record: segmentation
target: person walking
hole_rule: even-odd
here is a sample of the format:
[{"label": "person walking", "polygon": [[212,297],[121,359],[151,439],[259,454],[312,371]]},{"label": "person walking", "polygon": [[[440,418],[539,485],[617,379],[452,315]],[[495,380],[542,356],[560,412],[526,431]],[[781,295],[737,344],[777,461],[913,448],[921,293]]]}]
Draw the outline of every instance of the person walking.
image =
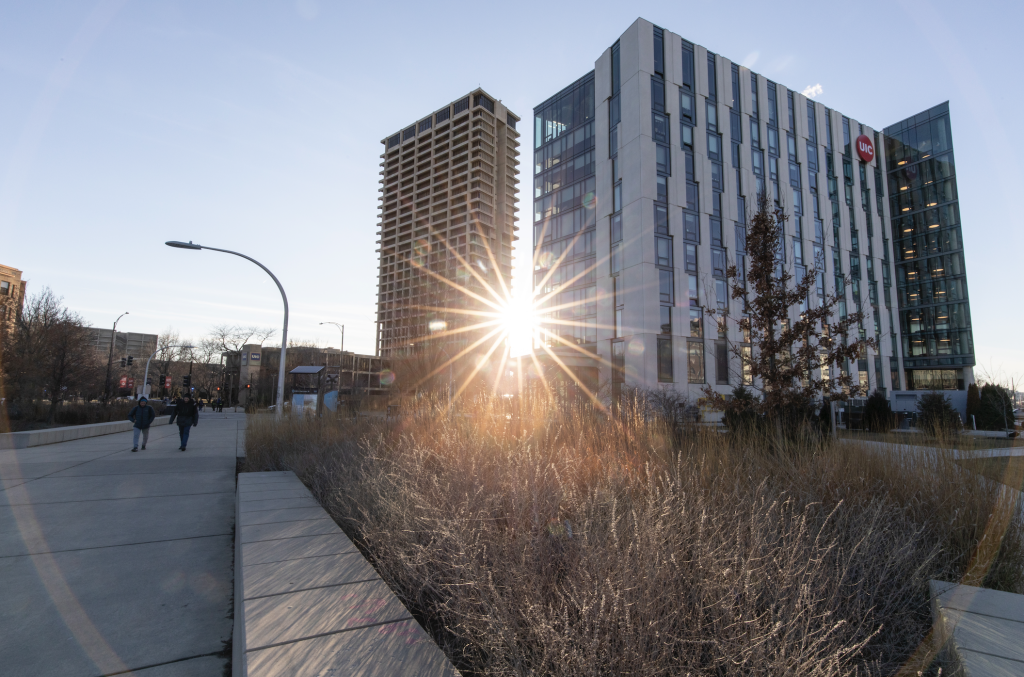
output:
[{"label": "person walking", "polygon": [[187,392],[176,406],[169,423],[173,423],[176,421],[179,428],[179,434],[181,445],[178,449],[185,452],[189,436],[190,428],[198,425],[198,407]]},{"label": "person walking", "polygon": [[148,399],[143,395],[139,400],[137,405],[131,409],[128,416],[128,420],[133,422],[133,445],[132,452],[137,452],[139,449],[139,438],[141,432],[142,438],[142,450],[145,450],[150,431],[150,427],[156,417],[155,409],[148,404]]}]

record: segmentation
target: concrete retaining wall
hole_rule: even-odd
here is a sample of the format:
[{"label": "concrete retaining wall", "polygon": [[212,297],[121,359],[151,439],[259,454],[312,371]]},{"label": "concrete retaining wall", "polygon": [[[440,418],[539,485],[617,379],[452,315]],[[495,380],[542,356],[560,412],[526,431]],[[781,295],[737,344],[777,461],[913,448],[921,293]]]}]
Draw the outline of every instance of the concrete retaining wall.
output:
[{"label": "concrete retaining wall", "polygon": [[[113,422],[53,428],[29,431],[0,434],[0,449],[20,449],[64,442],[79,439],[121,432],[130,431],[133,426],[132,422],[126,420]],[[154,421],[153,426],[167,424],[170,416],[158,416]]]},{"label": "concrete retaining wall", "polygon": [[332,675],[388,677],[427,675],[439,677],[459,676],[457,671],[381,578],[292,472],[239,473],[236,495],[235,616],[233,643],[233,676],[238,677],[293,677]]}]

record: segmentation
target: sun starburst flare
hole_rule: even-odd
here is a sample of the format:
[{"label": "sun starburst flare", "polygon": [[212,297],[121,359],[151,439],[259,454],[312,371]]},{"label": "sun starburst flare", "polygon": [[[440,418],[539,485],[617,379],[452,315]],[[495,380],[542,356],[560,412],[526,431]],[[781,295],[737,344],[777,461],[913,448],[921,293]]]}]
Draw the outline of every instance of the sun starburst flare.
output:
[{"label": "sun starburst flare", "polygon": [[[428,321],[426,334],[412,340],[411,347],[431,345],[441,346],[444,359],[413,385],[418,387],[429,379],[452,370],[452,366],[475,355],[471,369],[461,369],[461,382],[453,385],[453,400],[466,390],[481,371],[490,371],[493,394],[502,389],[522,390],[525,370],[540,381],[546,391],[551,392],[551,378],[557,373],[565,374],[591,402],[605,409],[593,388],[584,383],[564,359],[567,353],[584,357],[599,364],[610,365],[608,361],[566,339],[548,328],[554,326],[575,327],[577,322],[556,317],[558,312],[573,307],[575,303],[549,304],[556,295],[596,269],[598,260],[545,294],[532,293],[528,298],[513,295],[502,274],[488,275],[488,271],[500,271],[487,239],[477,229],[488,258],[470,261],[443,238],[434,238],[461,267],[455,281],[433,270],[426,263],[430,247],[427,240],[422,240],[417,254],[409,259],[413,267],[436,281],[453,289],[480,307],[474,309],[416,305],[412,308],[440,315],[462,317],[468,320],[465,324],[437,318]],[[572,250],[571,245],[557,258],[542,262],[548,271],[534,289],[543,289]],[[445,348],[453,342],[444,339],[455,339],[462,348],[451,355]],[[459,277],[470,278],[478,284],[475,289],[459,281]],[[541,255],[539,247],[532,255],[535,269]],[[572,241],[572,245],[583,235],[582,231]]]}]

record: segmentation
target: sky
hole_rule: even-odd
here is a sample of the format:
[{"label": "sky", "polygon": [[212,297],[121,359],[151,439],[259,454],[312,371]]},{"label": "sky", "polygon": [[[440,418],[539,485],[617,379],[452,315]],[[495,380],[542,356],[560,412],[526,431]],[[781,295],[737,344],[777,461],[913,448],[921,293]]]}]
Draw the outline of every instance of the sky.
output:
[{"label": "sky", "polygon": [[[218,323],[281,327],[282,303],[272,279],[244,259],[213,252],[170,249],[162,243],[174,239],[241,251],[274,270],[290,298],[289,338],[338,347],[339,331],[327,321],[345,324],[345,349],[373,353],[377,259],[376,244],[380,140],[480,85],[523,118],[524,151],[529,151],[531,108],[593,68],[594,61],[639,15],[797,91],[813,86],[817,100],[878,130],[948,99],[950,104],[975,345],[979,367],[993,374],[1024,375],[1024,317],[1018,291],[1024,241],[1020,205],[1010,202],[1024,184],[1021,141],[1009,135],[1024,99],[1015,71],[1024,3],[903,0],[872,3],[613,2],[423,3],[238,0],[219,1],[125,0],[35,1],[0,3],[0,263],[23,270],[31,293],[49,286],[91,326],[108,326],[125,310],[119,329],[153,334],[173,327],[184,336],[200,337]],[[530,233],[525,222],[516,259],[516,295],[528,294]],[[529,156],[522,158],[520,215],[530,214]]]}]

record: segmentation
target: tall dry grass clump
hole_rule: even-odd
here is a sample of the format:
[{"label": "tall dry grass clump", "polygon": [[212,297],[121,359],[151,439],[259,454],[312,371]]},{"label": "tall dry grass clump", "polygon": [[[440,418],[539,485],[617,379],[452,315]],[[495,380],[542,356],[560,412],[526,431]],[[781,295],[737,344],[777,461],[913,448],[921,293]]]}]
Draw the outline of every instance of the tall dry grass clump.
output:
[{"label": "tall dry grass clump", "polygon": [[558,406],[542,396],[516,401],[481,398],[448,415],[436,402],[396,421],[369,419],[329,421],[251,419],[246,440],[248,470],[294,469],[467,675],[838,675],[915,673],[929,664],[927,580],[932,577],[1023,592],[1024,525],[1011,491],[961,469],[948,454],[806,441],[782,453],[767,453],[755,435],[741,439],[700,429],[674,430],[637,400],[613,420],[582,406]]}]

